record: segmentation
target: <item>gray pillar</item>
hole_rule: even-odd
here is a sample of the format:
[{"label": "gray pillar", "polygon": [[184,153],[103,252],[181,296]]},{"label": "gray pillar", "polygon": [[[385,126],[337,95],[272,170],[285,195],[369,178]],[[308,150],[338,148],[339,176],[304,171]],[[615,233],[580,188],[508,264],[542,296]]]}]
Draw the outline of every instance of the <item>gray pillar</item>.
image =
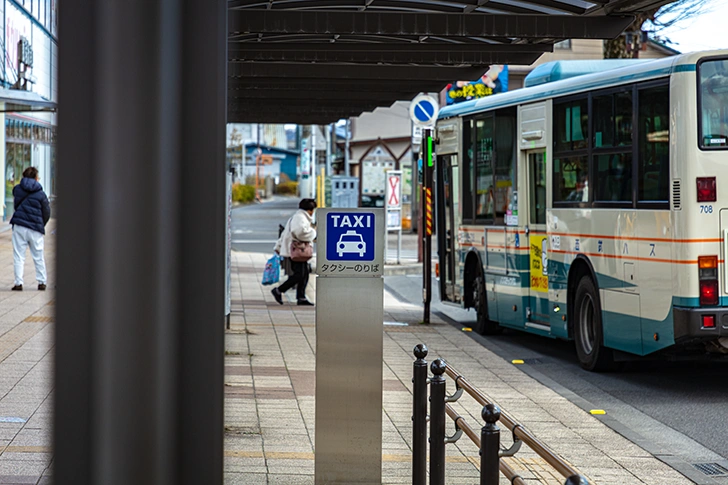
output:
[{"label": "gray pillar", "polygon": [[226,73],[226,0],[126,0],[122,2],[100,2],[96,0],[66,0],[59,6],[62,37],[59,48],[58,252],[54,483],[58,485],[175,484],[222,484],[223,408],[223,353]]}]

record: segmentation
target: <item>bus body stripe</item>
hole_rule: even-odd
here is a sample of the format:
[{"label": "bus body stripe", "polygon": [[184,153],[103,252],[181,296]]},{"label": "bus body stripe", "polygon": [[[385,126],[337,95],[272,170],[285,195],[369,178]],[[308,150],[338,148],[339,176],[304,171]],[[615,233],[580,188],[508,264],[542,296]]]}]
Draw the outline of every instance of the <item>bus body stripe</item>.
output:
[{"label": "bus body stripe", "polygon": [[[601,253],[594,253],[578,251],[556,250],[550,249],[550,253],[567,254],[573,254],[575,255],[582,254],[586,256],[611,258],[616,259],[623,259],[639,261],[644,261],[665,263],[684,264],[697,264],[698,260],[683,260],[665,259],[645,257],[641,257],[624,255]],[[725,262],[722,259],[718,261],[721,264]]]}]

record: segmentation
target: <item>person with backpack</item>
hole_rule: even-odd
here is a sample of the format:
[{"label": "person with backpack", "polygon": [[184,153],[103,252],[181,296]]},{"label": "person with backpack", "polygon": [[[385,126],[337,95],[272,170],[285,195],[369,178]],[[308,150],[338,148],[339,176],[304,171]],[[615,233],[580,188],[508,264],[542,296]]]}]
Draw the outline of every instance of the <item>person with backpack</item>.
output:
[{"label": "person with backpack", "polygon": [[312,245],[317,236],[312,217],[316,208],[316,203],[314,199],[302,199],[299,204],[299,210],[288,220],[275,246],[275,252],[284,258],[283,266],[289,276],[287,280],[277,288],[273,288],[271,292],[278,303],[283,305],[282,294],[296,285],[297,304],[304,306],[313,306],[314,304],[307,300],[305,292],[309,277],[309,260],[312,254]]},{"label": "person with backpack", "polygon": [[13,188],[14,204],[14,212],[10,222],[13,228],[12,241],[13,248],[15,281],[12,291],[23,291],[23,278],[26,249],[30,247],[30,252],[35,264],[37,288],[42,291],[46,290],[47,279],[44,255],[44,242],[45,226],[50,218],[50,204],[48,198],[39,182],[38,168],[30,167],[23,170],[23,177],[19,184]]}]

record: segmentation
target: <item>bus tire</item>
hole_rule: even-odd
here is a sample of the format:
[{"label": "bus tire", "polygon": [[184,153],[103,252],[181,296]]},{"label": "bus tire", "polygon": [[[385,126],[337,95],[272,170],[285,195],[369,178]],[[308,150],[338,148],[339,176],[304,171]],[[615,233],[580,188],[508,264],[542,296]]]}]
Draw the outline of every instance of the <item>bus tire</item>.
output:
[{"label": "bus tire", "polygon": [[577,354],[582,368],[586,370],[598,372],[613,369],[613,351],[603,346],[603,334],[601,306],[598,293],[591,276],[585,275],[580,279],[575,293],[574,306],[574,336]]},{"label": "bus tire", "polygon": [[477,316],[477,321],[474,329],[478,334],[485,335],[493,335],[498,334],[503,330],[497,323],[490,320],[488,316],[486,288],[484,275],[480,271],[473,282],[473,301],[475,305]]}]

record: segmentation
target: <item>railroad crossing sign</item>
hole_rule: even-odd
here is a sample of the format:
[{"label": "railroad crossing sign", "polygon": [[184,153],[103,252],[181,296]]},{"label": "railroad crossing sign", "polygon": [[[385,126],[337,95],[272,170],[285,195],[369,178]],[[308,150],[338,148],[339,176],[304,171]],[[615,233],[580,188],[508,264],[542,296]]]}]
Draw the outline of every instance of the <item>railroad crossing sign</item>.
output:
[{"label": "railroad crossing sign", "polygon": [[401,172],[397,171],[388,171],[387,174],[386,199],[388,208],[397,208],[401,206],[401,194],[402,190],[401,181]]},{"label": "railroad crossing sign", "polygon": [[424,94],[420,94],[414,98],[410,106],[410,114],[412,122],[416,125],[426,127],[434,127],[439,111],[439,102],[435,97]]}]

